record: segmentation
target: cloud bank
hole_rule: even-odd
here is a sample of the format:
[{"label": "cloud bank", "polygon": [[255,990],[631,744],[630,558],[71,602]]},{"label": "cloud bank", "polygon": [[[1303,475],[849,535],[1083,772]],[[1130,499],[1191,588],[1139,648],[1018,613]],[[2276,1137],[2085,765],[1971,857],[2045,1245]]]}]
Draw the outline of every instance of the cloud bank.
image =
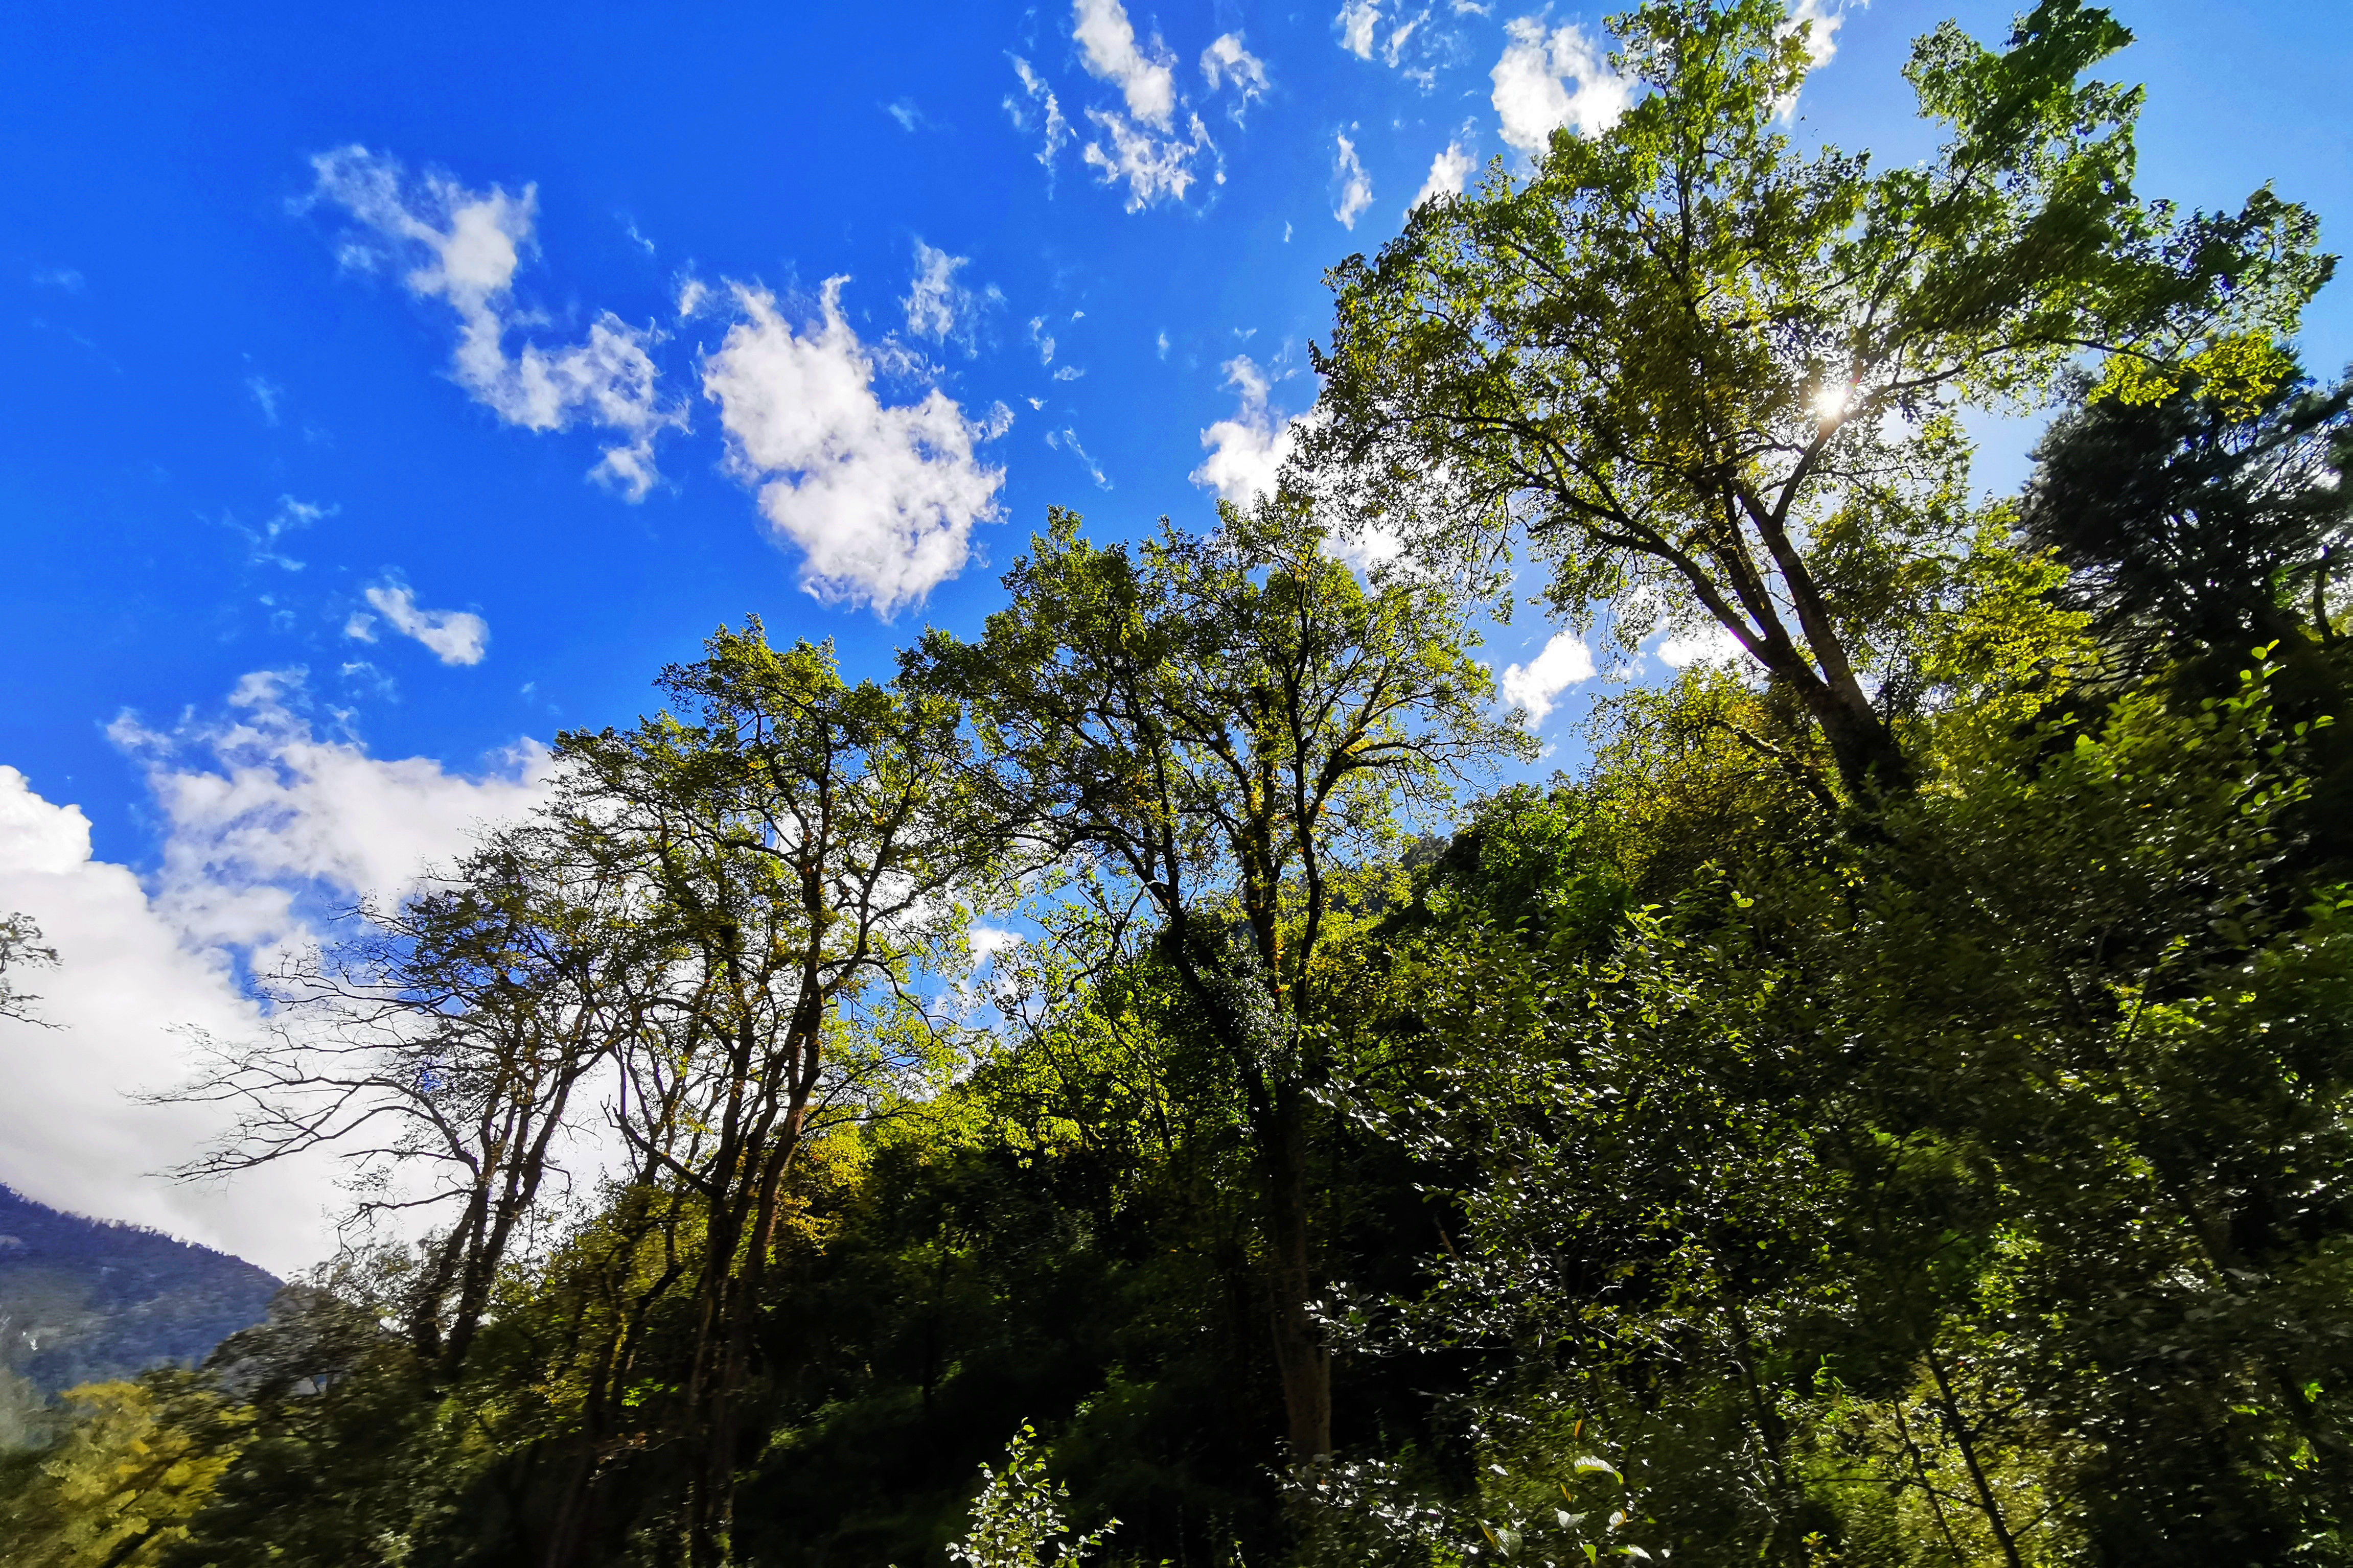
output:
[{"label": "cloud bank", "polygon": [[30,913],[59,952],[60,966],[28,976],[45,1027],[0,1020],[0,1067],[11,1087],[0,1099],[0,1181],[58,1207],[153,1226],[290,1273],[328,1250],[325,1212],[338,1198],[329,1161],[297,1162],[247,1173],[229,1183],[182,1186],[157,1173],[195,1155],[223,1127],[219,1107],[138,1104],[132,1093],[173,1088],[187,1072],[186,1028],[234,1041],[259,1032],[263,1010],[239,979],[239,968],[314,942],[320,912],[363,897],[399,898],[428,864],[454,859],[481,824],[520,814],[544,796],[550,759],[535,742],[521,741],[478,777],[462,776],[432,759],[377,760],[356,739],[321,736],[306,715],[300,672],[256,672],[241,680],[221,719],[156,731],[126,716],[111,732],[144,767],[157,809],[164,852],[153,877],[92,857],[90,823],[79,808],[46,800],[18,770],[0,765],[0,909]]}]

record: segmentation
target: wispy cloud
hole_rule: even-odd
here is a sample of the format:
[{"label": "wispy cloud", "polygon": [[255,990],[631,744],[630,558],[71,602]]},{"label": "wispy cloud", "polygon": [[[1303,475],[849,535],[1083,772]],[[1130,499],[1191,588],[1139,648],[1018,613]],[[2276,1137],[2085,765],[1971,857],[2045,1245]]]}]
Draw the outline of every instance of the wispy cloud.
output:
[{"label": "wispy cloud", "polygon": [[[1124,119],[1118,112],[1091,108],[1085,112],[1103,135],[1090,140],[1082,152],[1082,161],[1098,171],[1099,182],[1111,186],[1125,182],[1128,193],[1125,209],[1132,213],[1166,200],[1182,200],[1199,177],[1194,164],[1203,152],[1217,153],[1198,114],[1189,116],[1189,139],[1155,134]],[[1211,174],[1214,183],[1223,184],[1224,174],[1221,166]]]},{"label": "wispy cloud", "polygon": [[1237,125],[1243,122],[1248,107],[1266,95],[1271,83],[1264,61],[1246,49],[1240,33],[1227,33],[1215,39],[1203,52],[1198,64],[1210,92],[1231,87],[1236,98],[1229,111]]},{"label": "wispy cloud", "polygon": [[1044,436],[1048,447],[1073,455],[1088,472],[1093,483],[1101,489],[1109,490],[1113,486],[1100,463],[1088,454],[1071,428],[1066,427],[1059,432],[1050,431]]},{"label": "wispy cloud", "polygon": [[233,514],[225,520],[229,527],[247,540],[249,560],[255,563],[271,565],[289,571],[302,571],[305,563],[288,556],[280,547],[281,539],[337,513],[339,507],[301,501],[289,495],[281,495],[273,512],[258,526],[249,526],[237,521]]},{"label": "wispy cloud", "polygon": [[1336,148],[1334,179],[1336,193],[1333,216],[1351,231],[1358,216],[1371,205],[1373,195],[1370,180],[1363,167],[1354,142],[1345,133],[1340,133],[1335,137]]},{"label": "wispy cloud", "polygon": [[259,374],[248,376],[245,382],[247,391],[261,413],[266,423],[275,428],[280,422],[280,405],[284,389]]},{"label": "wispy cloud", "polygon": [[527,341],[511,353],[507,341],[540,320],[513,299],[514,278],[533,242],[536,187],[512,196],[499,186],[478,193],[437,172],[412,177],[397,160],[353,145],[312,158],[316,182],[308,204],[329,204],[346,211],[361,226],[343,239],[338,256],[347,268],[364,271],[398,270],[410,294],[445,302],[458,317],[459,335],[450,372],[455,380],[503,421],[536,431],[554,431],[581,421],[620,435],[591,474],[634,501],[659,481],[652,447],[662,430],[685,427],[685,408],[659,396],[659,373],[648,350],[662,336],[653,327],[635,328],[609,311],[598,315],[582,342],[552,348]]},{"label": "wispy cloud", "polygon": [[[392,630],[426,647],[445,666],[470,666],[480,663],[486,654],[489,630],[486,619],[470,611],[426,610],[417,605],[412,589],[396,579],[364,590],[366,602]],[[375,618],[363,612],[353,615],[344,626],[345,636],[364,642],[375,641]]]},{"label": "wispy cloud", "polygon": [[941,343],[960,342],[968,355],[976,352],[978,321],[985,311],[1003,303],[1003,294],[994,284],[976,291],[957,281],[956,273],[970,261],[915,239],[916,267],[903,304],[909,332]]},{"label": "wispy cloud", "polygon": [[1025,58],[1009,56],[1026,97],[1019,100],[1008,94],[1002,104],[1018,130],[1030,131],[1032,112],[1037,117],[1043,142],[1036,158],[1048,170],[1050,193],[1058,153],[1072,134],[1054,92]]}]

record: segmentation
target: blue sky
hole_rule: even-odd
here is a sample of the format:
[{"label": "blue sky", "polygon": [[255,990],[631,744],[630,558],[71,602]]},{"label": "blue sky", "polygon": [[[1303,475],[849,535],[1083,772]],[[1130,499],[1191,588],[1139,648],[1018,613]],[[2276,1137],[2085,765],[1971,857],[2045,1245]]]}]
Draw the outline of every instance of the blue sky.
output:
[{"label": "blue sky", "polygon": [[[202,1131],[187,1113],[123,1110],[119,1090],[168,1080],[182,1047],[163,1026],[251,1026],[235,964],[301,936],[320,898],[392,889],[478,818],[527,800],[538,746],[563,726],[625,721],[647,705],[651,673],[753,610],[779,636],[835,637],[853,671],[878,674],[927,620],[968,631],[997,601],[996,577],[1054,502],[1124,535],[1166,513],[1205,524],[1219,484],[1240,489],[1314,394],[1303,347],[1325,324],[1324,268],[1387,238],[1432,177],[1519,150],[1550,122],[1607,112],[1610,88],[1581,56],[1601,18],[1572,5],[1377,3],[634,7],[592,5],[195,8],[19,1],[0,29],[0,654],[12,676],[0,729],[1,903],[42,917],[69,962],[42,982],[62,1029],[0,1033],[17,1092],[0,1114],[0,1179],[50,1199],[167,1225],[289,1265],[308,1244],[313,1187],[188,1194],[142,1176]],[[2189,205],[2234,205],[2263,180],[2319,210],[2331,242],[2353,213],[2353,37],[2337,3],[2119,5],[2141,40],[2105,74],[2148,83],[2141,184]],[[1805,89],[1799,132],[1905,161],[1929,150],[1897,73],[1911,38],[1947,16],[1998,38],[2010,7],[1882,0],[1836,10],[1835,54]],[[2353,357],[2353,310],[2340,283],[2308,316],[2307,359],[2326,372]],[[1981,480],[2014,484],[2030,427],[1989,422]],[[1526,616],[1490,645],[1497,667],[1531,664],[1554,629]],[[1567,758],[1588,687],[1569,688],[1544,726]],[[842,476],[823,490],[797,476],[820,455]]]}]

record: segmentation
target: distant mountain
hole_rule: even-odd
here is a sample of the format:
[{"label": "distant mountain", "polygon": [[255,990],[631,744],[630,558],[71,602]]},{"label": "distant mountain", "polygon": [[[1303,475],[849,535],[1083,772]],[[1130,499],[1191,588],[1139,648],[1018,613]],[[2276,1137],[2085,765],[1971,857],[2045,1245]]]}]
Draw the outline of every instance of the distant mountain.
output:
[{"label": "distant mountain", "polygon": [[164,1363],[197,1363],[227,1336],[261,1321],[281,1281],[249,1262],[152,1230],[61,1213],[0,1185],[0,1373],[14,1373],[45,1396],[80,1384],[124,1377]]}]

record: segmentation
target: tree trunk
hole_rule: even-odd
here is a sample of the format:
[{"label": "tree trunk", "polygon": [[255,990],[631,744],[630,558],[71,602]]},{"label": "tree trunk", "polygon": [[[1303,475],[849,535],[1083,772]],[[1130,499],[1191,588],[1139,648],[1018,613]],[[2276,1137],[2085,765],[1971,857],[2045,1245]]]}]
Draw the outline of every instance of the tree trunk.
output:
[{"label": "tree trunk", "polygon": [[1821,726],[1844,784],[1852,798],[1865,805],[1909,794],[1917,781],[1909,760],[1904,754],[1890,726],[1859,693],[1844,694],[1816,683],[1805,689],[1810,706]]},{"label": "tree trunk", "polygon": [[1309,1310],[1314,1289],[1303,1091],[1294,1083],[1282,1083],[1273,1089],[1271,1124],[1264,1131],[1274,1351],[1286,1411],[1289,1441],[1293,1460],[1319,1458],[1332,1448],[1332,1390],[1329,1355]]}]

